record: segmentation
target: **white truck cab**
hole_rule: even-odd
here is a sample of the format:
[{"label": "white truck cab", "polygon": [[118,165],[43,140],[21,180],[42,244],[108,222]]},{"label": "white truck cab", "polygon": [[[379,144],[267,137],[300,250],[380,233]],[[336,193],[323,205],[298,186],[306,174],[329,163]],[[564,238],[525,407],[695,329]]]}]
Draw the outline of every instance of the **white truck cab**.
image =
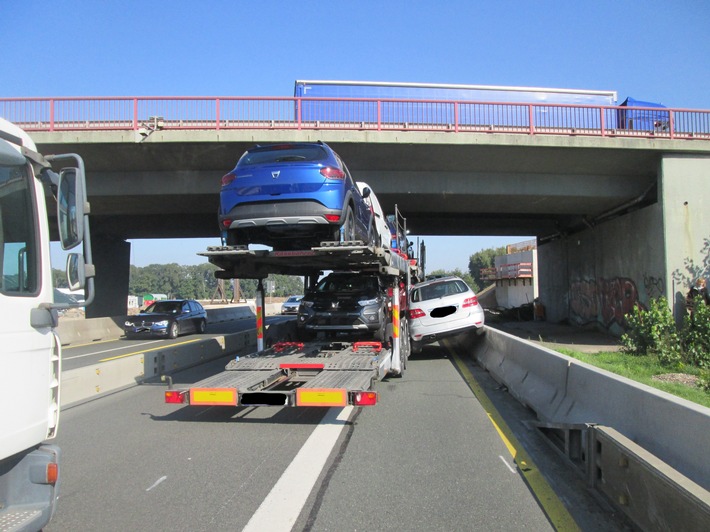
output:
[{"label": "white truck cab", "polygon": [[[93,271],[88,230],[88,205],[86,201],[83,162],[77,155],[45,157],[36,152],[35,145],[27,134],[17,126],[0,118],[0,265],[2,272],[0,279],[0,530],[39,530],[50,520],[55,508],[59,483],[59,448],[42,442],[56,436],[59,418],[61,358],[61,344],[55,330],[58,320],[58,310],[79,305],[55,304],[50,259],[50,231],[45,198],[45,184],[53,191],[57,200],[57,226],[63,249],[71,249],[83,244],[83,252],[70,254],[66,265],[70,288],[86,287],[87,297],[81,305],[88,305],[93,299]],[[63,169],[58,175],[51,170],[51,161],[76,160],[76,167]]]}]

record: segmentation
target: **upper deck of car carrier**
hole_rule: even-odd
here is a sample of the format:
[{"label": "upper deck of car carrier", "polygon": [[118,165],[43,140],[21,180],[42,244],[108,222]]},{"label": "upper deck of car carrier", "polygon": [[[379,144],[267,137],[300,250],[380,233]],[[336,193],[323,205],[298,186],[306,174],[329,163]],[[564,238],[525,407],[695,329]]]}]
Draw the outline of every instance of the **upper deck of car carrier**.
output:
[{"label": "upper deck of car carrier", "polygon": [[410,260],[398,252],[382,247],[366,246],[360,241],[348,241],[344,242],[322,242],[320,246],[302,250],[283,251],[251,250],[244,246],[213,246],[198,254],[207,257],[208,261],[222,269],[214,273],[216,277],[224,279],[239,278],[265,278],[270,274],[277,274],[307,276],[325,270],[349,270],[367,272],[375,272],[395,276],[407,273],[411,267]]}]

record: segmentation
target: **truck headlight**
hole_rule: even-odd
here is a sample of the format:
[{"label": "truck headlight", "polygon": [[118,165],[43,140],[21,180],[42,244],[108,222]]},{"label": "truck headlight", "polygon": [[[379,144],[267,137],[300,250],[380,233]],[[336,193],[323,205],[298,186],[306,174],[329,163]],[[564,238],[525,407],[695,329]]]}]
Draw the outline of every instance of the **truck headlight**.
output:
[{"label": "truck headlight", "polygon": [[358,304],[363,307],[375,305],[379,302],[377,298],[373,298],[373,299],[360,300],[359,299]]}]

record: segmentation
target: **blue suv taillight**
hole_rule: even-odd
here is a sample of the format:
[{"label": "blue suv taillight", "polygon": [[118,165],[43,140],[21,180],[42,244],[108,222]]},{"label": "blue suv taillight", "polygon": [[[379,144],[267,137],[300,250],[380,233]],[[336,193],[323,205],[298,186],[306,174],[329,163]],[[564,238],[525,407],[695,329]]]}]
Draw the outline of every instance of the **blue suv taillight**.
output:
[{"label": "blue suv taillight", "polygon": [[329,179],[336,179],[340,180],[345,178],[345,172],[339,168],[331,167],[324,167],[320,169],[320,174]]}]

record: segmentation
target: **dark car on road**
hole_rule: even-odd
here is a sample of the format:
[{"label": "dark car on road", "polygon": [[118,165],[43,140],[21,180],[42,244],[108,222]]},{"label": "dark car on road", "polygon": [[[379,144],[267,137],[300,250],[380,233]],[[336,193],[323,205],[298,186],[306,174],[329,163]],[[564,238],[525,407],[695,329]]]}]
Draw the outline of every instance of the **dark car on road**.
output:
[{"label": "dark car on road", "polygon": [[220,195],[219,222],[223,237],[228,245],[263,244],[277,250],[305,249],[319,245],[323,241],[353,241],[374,242],[376,235],[372,213],[342,159],[326,143],[315,142],[256,146],[246,151],[240,158],[235,168],[222,178]]},{"label": "dark car on road", "polygon": [[297,325],[300,337],[305,339],[319,332],[324,332],[333,334],[342,332],[349,333],[367,333],[380,341],[384,340],[389,313],[387,291],[377,275],[349,272],[335,272],[320,280],[312,290],[308,291],[302,300],[298,312]]},{"label": "dark car on road", "polygon": [[204,333],[207,323],[207,313],[200,303],[194,300],[181,299],[155,301],[139,314],[127,317],[124,323],[124,332],[127,338],[134,338],[148,336],[175,338],[182,334],[189,333]]}]

